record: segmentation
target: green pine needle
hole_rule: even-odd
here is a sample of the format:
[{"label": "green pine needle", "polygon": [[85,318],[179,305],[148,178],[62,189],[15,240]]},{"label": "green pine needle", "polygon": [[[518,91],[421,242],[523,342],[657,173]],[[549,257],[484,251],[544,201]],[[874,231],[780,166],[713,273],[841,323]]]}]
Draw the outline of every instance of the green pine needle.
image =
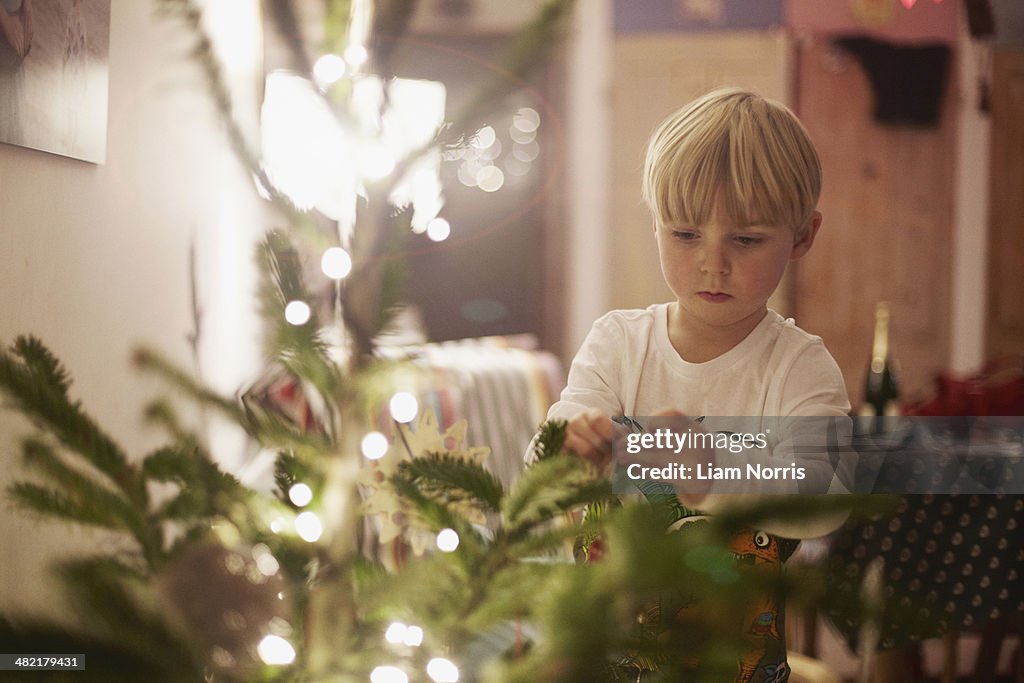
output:
[{"label": "green pine needle", "polygon": [[56,357],[43,345],[41,341],[33,336],[22,336],[16,340],[13,350],[22,360],[39,384],[62,395],[66,395],[71,383],[70,377],[67,371]]},{"label": "green pine needle", "polygon": [[[297,251],[283,231],[269,231],[259,246],[259,263],[262,281],[260,291],[263,315],[271,324],[271,333],[268,337],[267,355],[275,357],[291,371],[311,384],[325,397],[334,396],[339,384],[338,370],[327,356],[327,348],[319,336],[320,325],[316,311],[315,299],[303,282],[301,260]],[[285,319],[285,307],[292,301],[305,301],[311,308],[310,320],[301,325],[293,325]]]},{"label": "green pine needle", "polygon": [[510,534],[515,535],[529,530],[538,524],[549,521],[562,513],[611,496],[611,484],[606,478],[602,477],[589,465],[580,459],[569,456],[554,456],[536,463],[524,472],[503,501],[502,514]]},{"label": "green pine needle", "polygon": [[544,460],[562,454],[566,435],[567,424],[565,420],[553,419],[545,422],[541,425],[532,444],[533,452],[536,461]]},{"label": "green pine needle", "polygon": [[77,402],[72,403],[65,394],[70,382],[60,365],[48,350],[37,340],[30,337],[19,337],[13,348],[14,352],[21,360],[4,351],[0,351],[0,389],[6,393],[20,411],[54,436],[66,447],[82,456],[92,465],[115,482],[120,489],[130,496],[138,495],[138,490],[132,469],[128,464],[126,455],[117,444],[98,427]]},{"label": "green pine needle", "polygon": [[481,466],[455,456],[438,453],[432,453],[401,463],[400,473],[423,491],[453,501],[469,498],[479,503],[486,509],[495,512],[499,510],[504,493],[501,483],[489,472]]},{"label": "green pine needle", "polygon": [[16,505],[41,515],[62,519],[75,523],[112,529],[125,530],[124,521],[106,508],[93,508],[82,504],[63,492],[28,482],[19,482],[10,486],[7,490],[8,495]]},{"label": "green pine needle", "polygon": [[[80,509],[93,510],[105,518],[119,520],[119,525],[129,529],[140,529],[145,525],[137,509],[118,491],[106,485],[68,465],[49,445],[35,438],[28,438],[22,444],[23,459],[26,465],[47,476],[50,482],[65,492],[68,500]],[[111,526],[105,522],[102,526]]]},{"label": "green pine needle", "polygon": [[478,547],[484,544],[478,532],[460,515],[455,511],[450,503],[440,502],[423,490],[400,472],[388,479],[394,490],[408,505],[408,512],[415,515],[435,532],[445,528],[452,528],[459,533],[463,550],[470,547]]},{"label": "green pine needle", "polygon": [[[201,405],[215,409],[234,422],[244,423],[245,416],[237,401],[223,397],[199,383],[194,377],[180,369],[160,354],[150,349],[138,348],[133,355],[134,364],[141,369],[155,374],[170,385]],[[161,422],[173,431],[180,432],[180,426],[167,402],[158,402],[150,405],[146,416]]]}]

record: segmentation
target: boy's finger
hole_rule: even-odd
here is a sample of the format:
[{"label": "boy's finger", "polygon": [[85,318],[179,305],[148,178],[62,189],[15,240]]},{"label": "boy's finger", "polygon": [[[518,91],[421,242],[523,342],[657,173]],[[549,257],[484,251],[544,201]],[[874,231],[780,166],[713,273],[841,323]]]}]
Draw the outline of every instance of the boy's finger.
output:
[{"label": "boy's finger", "polygon": [[584,419],[590,430],[604,441],[610,443],[613,437],[613,423],[609,416],[595,410],[591,410],[584,413]]},{"label": "boy's finger", "polygon": [[588,423],[584,423],[571,430],[567,436],[566,442],[567,448],[572,444],[576,444],[578,454],[580,450],[588,451],[599,451],[607,449],[611,444],[597,432],[592,429]]},{"label": "boy's finger", "polygon": [[567,435],[564,446],[582,459],[600,468],[604,467],[610,459],[610,451],[608,445],[592,432],[584,433],[572,432]]}]

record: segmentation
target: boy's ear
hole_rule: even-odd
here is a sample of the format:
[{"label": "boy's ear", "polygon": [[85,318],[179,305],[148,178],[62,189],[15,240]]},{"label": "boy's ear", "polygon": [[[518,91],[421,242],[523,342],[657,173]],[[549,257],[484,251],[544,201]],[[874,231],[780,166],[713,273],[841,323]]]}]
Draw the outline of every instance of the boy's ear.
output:
[{"label": "boy's ear", "polygon": [[799,259],[809,251],[821,226],[822,220],[822,214],[818,211],[814,211],[808,222],[803,234],[794,244],[791,253],[791,260]]}]

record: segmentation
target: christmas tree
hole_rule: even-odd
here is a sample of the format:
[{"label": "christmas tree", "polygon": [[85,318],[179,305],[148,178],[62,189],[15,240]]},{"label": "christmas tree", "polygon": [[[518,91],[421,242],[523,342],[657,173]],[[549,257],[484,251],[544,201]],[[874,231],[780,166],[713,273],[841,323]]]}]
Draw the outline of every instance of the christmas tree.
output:
[{"label": "christmas tree", "polygon": [[[236,153],[287,228],[268,231],[258,250],[271,373],[241,401],[216,394],[152,350],[139,350],[134,362],[203,408],[240,426],[254,442],[277,453],[274,493],[254,491],[220,468],[201,435],[165,400],[144,407],[145,416],[167,434],[167,445],[142,455],[126,453],[73,397],[70,374],[38,338],[22,336],[0,354],[0,390],[39,429],[20,444],[23,462],[41,476],[14,484],[6,493],[21,509],[66,523],[105,529],[117,537],[116,549],[56,566],[81,628],[13,614],[0,617],[0,639],[11,652],[86,653],[86,671],[51,672],[51,680],[252,681],[459,681],[727,680],[735,676],[737,658],[749,645],[736,623],[754,596],[770,591],[807,601],[822,597],[821,583],[812,576],[753,573],[736,563],[728,540],[769,512],[774,518],[805,517],[849,505],[848,501],[791,501],[726,514],[677,534],[663,533],[672,512],[663,505],[619,505],[602,473],[562,452],[563,424],[544,424],[536,444],[537,461],[512,486],[504,487],[486,467],[487,449],[465,446],[465,422],[445,427],[408,392],[420,371],[406,360],[381,354],[376,341],[394,319],[410,234],[427,230],[444,202],[434,168],[441,152],[469,144],[487,112],[555,46],[573,6],[568,0],[549,0],[509,45],[504,77],[485,84],[464,109],[444,123],[433,110],[417,109],[421,125],[403,137],[393,125],[409,92],[428,99],[437,91],[393,74],[385,36],[402,35],[414,3],[329,0],[325,7],[325,58],[311,59],[290,2],[270,2],[271,17],[287,37],[296,72],[279,83],[351,136],[351,158],[329,204],[301,198],[288,173],[242,132],[198,6],[189,0],[160,0],[161,7],[194,31],[196,56]],[[395,566],[367,549],[394,540],[414,550]],[[330,286],[311,280],[306,265],[319,260]],[[566,561],[575,542],[582,563]],[[288,402],[270,399],[276,389],[288,393]],[[714,603],[695,617],[691,605]],[[364,70],[370,53],[375,73]]]}]

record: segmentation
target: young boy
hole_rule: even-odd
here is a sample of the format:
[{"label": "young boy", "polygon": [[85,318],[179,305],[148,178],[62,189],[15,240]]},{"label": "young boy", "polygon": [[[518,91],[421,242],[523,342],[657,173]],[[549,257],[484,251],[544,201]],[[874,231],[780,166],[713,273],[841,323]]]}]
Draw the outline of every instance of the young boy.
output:
[{"label": "young boy", "polygon": [[[850,407],[841,372],[821,341],[766,307],[780,280],[788,263],[808,254],[823,220],[816,208],[822,182],[818,156],[803,126],[786,107],[745,90],[723,89],[709,93],[671,115],[655,131],[647,148],[642,194],[650,208],[663,276],[676,300],[642,309],[613,311],[596,321],[570,367],[568,384],[547,418],[567,420],[566,448],[603,469],[611,463],[614,432],[612,418],[661,415],[762,417],[847,416]],[[780,618],[773,605],[770,615],[756,614],[759,627],[774,640],[740,663],[737,680],[786,680],[788,674]],[[677,489],[684,504],[712,512],[721,500],[689,486]],[[803,464],[827,480],[836,472],[825,452],[804,454]],[[768,529],[774,534],[794,538],[820,535],[829,529],[789,525]],[[674,455],[704,465],[730,454],[707,449]],[[774,563],[781,562],[774,537],[753,531],[756,548],[776,548]],[[772,457],[778,442],[768,442],[768,458]]]}]

